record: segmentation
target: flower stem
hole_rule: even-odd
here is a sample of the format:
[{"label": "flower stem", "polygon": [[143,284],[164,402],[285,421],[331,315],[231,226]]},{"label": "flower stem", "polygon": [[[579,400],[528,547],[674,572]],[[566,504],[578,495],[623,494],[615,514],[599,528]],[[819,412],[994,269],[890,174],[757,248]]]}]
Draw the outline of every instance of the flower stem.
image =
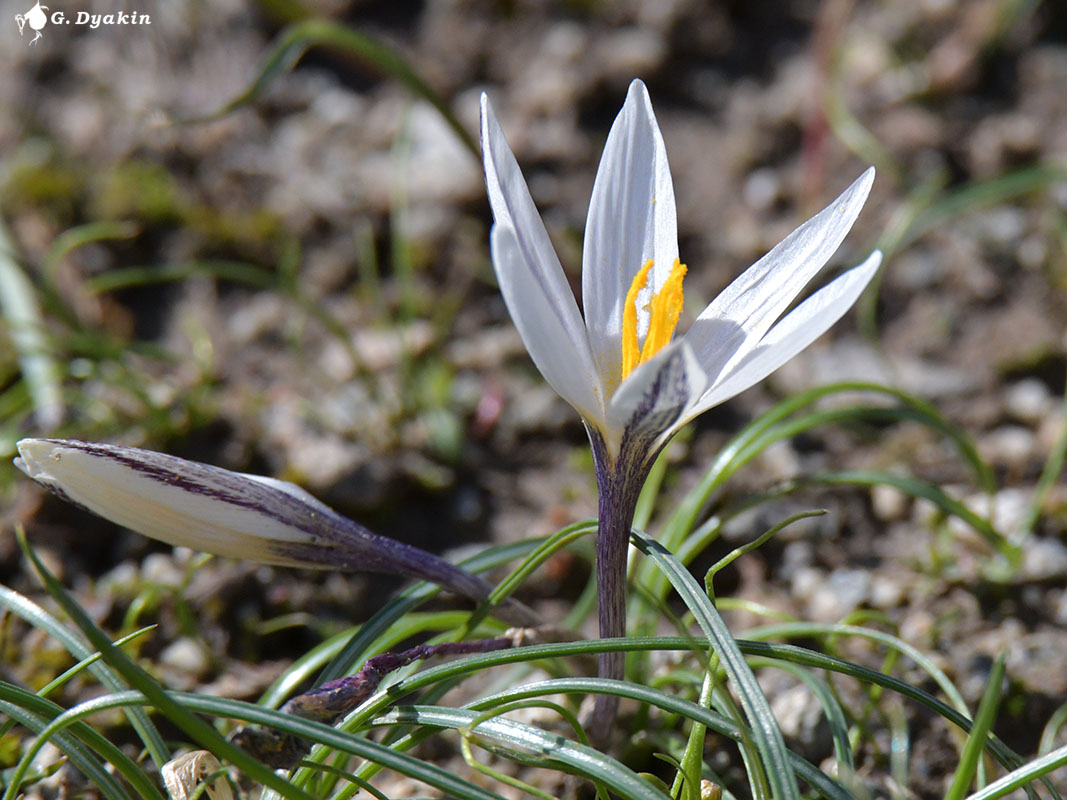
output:
[{"label": "flower stem", "polygon": [[[629,458],[626,447],[612,460],[598,431],[589,429],[598,485],[597,585],[600,638],[624,637],[626,628],[626,586],[627,552],[630,532],[642,483],[648,471],[643,460]],[[607,695],[597,695],[589,726],[592,735],[603,738],[611,728],[617,713],[619,697]],[[624,674],[624,652],[600,653],[598,673],[600,678],[621,679]]]},{"label": "flower stem", "polygon": [[[461,655],[484,653],[518,646],[511,636],[480,640],[420,645],[398,653],[387,652],[367,659],[358,673],[329,682],[291,699],[280,708],[282,712],[302,718],[331,724],[369,698],[378,688],[383,677],[400,668],[416,661],[438,656]],[[248,726],[239,728],[231,735],[231,741],[260,760],[277,769],[289,769],[309,751],[309,745],[298,738],[275,729]]]}]

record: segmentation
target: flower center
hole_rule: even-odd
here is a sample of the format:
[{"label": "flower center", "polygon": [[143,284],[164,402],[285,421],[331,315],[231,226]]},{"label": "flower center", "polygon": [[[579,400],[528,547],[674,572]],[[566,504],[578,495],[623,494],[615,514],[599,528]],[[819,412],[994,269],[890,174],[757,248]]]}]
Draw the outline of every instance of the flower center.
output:
[{"label": "flower center", "polygon": [[676,259],[670,273],[658,292],[653,293],[646,307],[649,313],[649,325],[643,344],[639,343],[638,332],[638,297],[641,291],[646,288],[653,262],[650,258],[636,274],[626,296],[623,312],[622,347],[622,380],[626,378],[640,364],[649,360],[670,342],[684,304],[682,284],[687,268]]}]

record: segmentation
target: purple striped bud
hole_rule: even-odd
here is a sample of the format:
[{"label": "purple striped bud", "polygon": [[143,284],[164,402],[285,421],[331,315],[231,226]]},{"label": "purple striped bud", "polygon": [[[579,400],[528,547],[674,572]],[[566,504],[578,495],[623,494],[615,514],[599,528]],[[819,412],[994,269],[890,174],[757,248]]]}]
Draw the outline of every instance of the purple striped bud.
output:
[{"label": "purple striped bud", "polygon": [[[486,581],[426,551],[371,532],[322,503],[297,485],[271,478],[242,474],[160,453],[135,448],[57,439],[22,439],[17,446],[20,454],[14,465],[58,496],[117,524],[163,542],[230,557],[278,565],[386,573],[429,581],[458,594],[484,602],[492,588]],[[533,613],[512,601],[495,610],[499,617],[520,625],[537,624]]]}]

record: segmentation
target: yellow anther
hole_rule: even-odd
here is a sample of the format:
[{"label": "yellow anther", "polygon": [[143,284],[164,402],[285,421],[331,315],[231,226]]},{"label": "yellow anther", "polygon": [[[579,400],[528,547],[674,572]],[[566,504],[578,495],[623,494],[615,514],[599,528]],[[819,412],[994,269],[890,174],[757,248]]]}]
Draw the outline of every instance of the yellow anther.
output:
[{"label": "yellow anther", "polygon": [[653,265],[653,260],[649,259],[636,274],[626,296],[623,312],[622,347],[622,376],[624,380],[640,362],[641,350],[638,339],[637,324],[637,303],[639,293],[646,287],[648,275]]},{"label": "yellow anther", "polygon": [[622,353],[622,379],[626,378],[639,364],[649,360],[670,342],[684,305],[682,282],[688,268],[676,259],[671,271],[658,292],[653,295],[647,307],[649,311],[649,326],[643,345],[639,345],[637,329],[637,302],[639,294],[646,286],[653,263],[650,259],[635,276],[627,295],[623,312]]}]

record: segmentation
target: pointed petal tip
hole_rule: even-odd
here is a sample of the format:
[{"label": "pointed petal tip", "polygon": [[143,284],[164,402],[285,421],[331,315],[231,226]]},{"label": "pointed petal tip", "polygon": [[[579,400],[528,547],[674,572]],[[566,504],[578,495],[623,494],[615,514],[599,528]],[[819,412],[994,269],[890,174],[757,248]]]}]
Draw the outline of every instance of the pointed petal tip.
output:
[{"label": "pointed petal tip", "polygon": [[44,463],[58,448],[58,440],[31,438],[25,438],[15,443],[20,456],[13,460],[14,465],[29,477],[36,480],[44,471]]},{"label": "pointed petal tip", "polygon": [[866,259],[837,278],[837,280],[841,280],[847,273],[854,273],[857,277],[859,281],[859,288],[857,292],[857,296],[865,290],[878,272],[881,267],[883,260],[883,254],[881,250],[874,250]]},{"label": "pointed petal tip", "polygon": [[884,254],[882,250],[876,249],[858,266],[861,268],[870,268],[875,269],[880,266],[884,258]]},{"label": "pointed petal tip", "polygon": [[486,92],[482,92],[480,100],[480,122],[479,129],[481,150],[483,162],[489,157],[489,129],[490,119],[494,117],[491,105]]},{"label": "pointed petal tip", "polygon": [[870,281],[877,272],[881,265],[884,257],[882,250],[874,250],[861,262],[838,277],[839,279],[848,273],[869,273],[863,280],[864,285]]},{"label": "pointed petal tip", "polygon": [[869,166],[853,183],[851,188],[856,188],[862,196],[864,203],[874,183],[876,174],[876,170],[874,166]]},{"label": "pointed petal tip", "polygon": [[643,80],[639,78],[634,78],[629,85],[627,93],[627,99],[634,98],[649,98],[647,87]]},{"label": "pointed petal tip", "polygon": [[[658,125],[655,121],[651,98],[646,85],[641,79],[634,79],[630,84],[619,116],[624,117],[628,109],[638,109],[644,112],[642,116],[649,121],[658,130]],[[640,120],[641,116],[635,115],[631,120],[635,124]]]}]

